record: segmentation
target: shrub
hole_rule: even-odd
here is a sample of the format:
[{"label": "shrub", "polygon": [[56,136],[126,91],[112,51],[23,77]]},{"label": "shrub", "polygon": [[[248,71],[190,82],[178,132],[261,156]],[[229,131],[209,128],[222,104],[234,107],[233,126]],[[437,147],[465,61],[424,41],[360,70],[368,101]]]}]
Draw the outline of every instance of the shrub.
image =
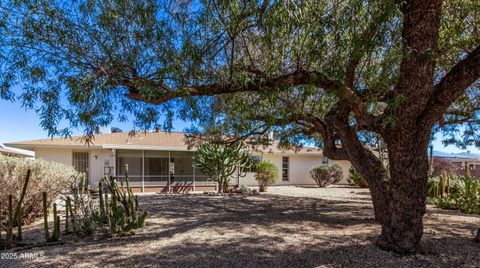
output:
[{"label": "shrub", "polygon": [[243,195],[251,195],[252,193],[252,189],[248,187],[245,185],[241,185],[238,190],[238,192],[242,194]]},{"label": "shrub", "polygon": [[[44,161],[9,157],[0,155],[0,200],[8,200],[8,195],[12,193],[15,207],[17,203],[24,183],[27,170],[31,169],[31,176],[22,207],[22,220],[24,224],[28,224],[42,216],[42,192],[47,192],[48,200],[52,203],[64,189],[65,190],[69,182],[75,177],[79,175],[73,168],[60,164]],[[0,204],[3,215],[0,215],[4,222],[7,217],[6,213],[7,209],[7,202],[1,202]]]},{"label": "shrub", "polygon": [[460,177],[453,177],[449,179],[451,187],[451,191],[446,193],[445,195],[437,196],[433,196],[433,203],[437,206],[441,208],[450,209],[456,209],[469,214],[480,214],[480,181],[472,177],[466,176]]},{"label": "shrub", "polygon": [[255,178],[258,183],[259,187],[259,191],[262,192],[266,191],[269,186],[273,184],[277,181],[279,176],[279,172],[277,166],[271,162],[267,161],[262,161],[257,164],[256,163],[257,172],[255,176]]},{"label": "shrub", "polygon": [[362,188],[368,188],[368,184],[366,180],[363,177],[355,168],[351,167],[349,170],[349,175],[347,179],[347,180],[350,185],[354,185],[358,186]]},{"label": "shrub", "polygon": [[343,176],[343,172],[340,166],[339,166],[335,164],[329,167],[327,166],[320,166],[313,168],[310,172],[311,177],[312,177],[319,187],[326,187],[326,186],[340,182]]}]

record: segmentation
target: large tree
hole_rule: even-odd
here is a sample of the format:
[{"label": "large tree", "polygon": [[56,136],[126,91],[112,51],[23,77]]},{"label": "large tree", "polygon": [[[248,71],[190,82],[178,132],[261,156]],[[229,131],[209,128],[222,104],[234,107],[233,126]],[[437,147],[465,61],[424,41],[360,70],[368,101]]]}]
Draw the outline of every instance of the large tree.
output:
[{"label": "large tree", "polygon": [[[286,1],[275,0],[231,1],[79,0],[75,1],[45,0],[9,0],[0,2],[0,53],[1,57],[0,96],[12,100],[18,92],[26,107],[38,109],[44,127],[52,135],[67,134],[72,127],[84,127],[86,137],[91,137],[96,127],[109,124],[117,111],[123,120],[128,113],[134,113],[136,126],[145,130],[156,125],[161,115],[167,116],[163,127],[170,129],[173,116],[204,121],[225,122],[237,133],[253,133],[257,129],[275,129],[301,137],[320,137],[325,155],[332,159],[347,159],[368,181],[377,221],[383,226],[377,243],[380,247],[402,253],[418,253],[423,229],[428,166],[427,147],[433,132],[442,131],[448,134],[447,142],[463,146],[470,143],[480,144],[479,125],[480,94],[476,82],[480,77],[480,13],[477,1],[457,0],[414,0]],[[389,168],[362,143],[367,136],[381,141],[387,146]]]}]

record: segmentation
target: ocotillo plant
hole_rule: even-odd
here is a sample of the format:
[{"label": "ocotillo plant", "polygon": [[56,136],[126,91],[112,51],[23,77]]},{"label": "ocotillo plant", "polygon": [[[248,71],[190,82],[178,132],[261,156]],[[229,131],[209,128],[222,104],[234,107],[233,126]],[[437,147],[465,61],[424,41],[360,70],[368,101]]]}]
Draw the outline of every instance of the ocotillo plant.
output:
[{"label": "ocotillo plant", "polygon": [[22,206],[24,198],[25,197],[29,181],[30,180],[31,170],[27,170],[27,172],[21,194],[19,198],[19,199],[15,213],[16,218],[17,222],[17,238],[18,240],[22,240],[22,213],[23,211]]},{"label": "ocotillo plant", "polygon": [[57,214],[56,204],[55,203],[53,204],[54,222],[54,229],[51,237],[49,234],[48,217],[48,212],[47,193],[43,191],[42,195],[44,218],[44,230],[45,234],[46,242],[54,242],[59,240],[60,232],[60,218]]}]

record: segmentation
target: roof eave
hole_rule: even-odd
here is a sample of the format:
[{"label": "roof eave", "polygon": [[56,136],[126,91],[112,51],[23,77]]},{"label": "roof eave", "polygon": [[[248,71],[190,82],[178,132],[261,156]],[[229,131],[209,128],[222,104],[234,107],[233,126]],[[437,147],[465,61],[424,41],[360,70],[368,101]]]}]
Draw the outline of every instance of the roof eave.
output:
[{"label": "roof eave", "polygon": [[69,145],[49,144],[23,144],[9,143],[4,144],[9,147],[26,150],[35,151],[35,148],[58,148],[79,149],[85,149],[96,148],[94,149],[102,148],[102,146],[94,145],[86,146],[88,145]]},{"label": "roof eave", "polygon": [[118,144],[105,144],[101,147],[104,149],[116,149],[137,150],[149,150],[170,151],[186,151],[188,152],[195,151],[195,149],[189,149],[184,147],[166,146],[145,145],[138,145]]}]

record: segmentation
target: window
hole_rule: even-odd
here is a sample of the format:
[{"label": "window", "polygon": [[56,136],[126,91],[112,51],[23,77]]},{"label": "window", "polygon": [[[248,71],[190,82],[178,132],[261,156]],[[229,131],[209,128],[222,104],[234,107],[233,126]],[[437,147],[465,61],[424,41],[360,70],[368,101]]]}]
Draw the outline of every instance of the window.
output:
[{"label": "window", "polygon": [[88,175],[89,169],[89,153],[87,152],[73,152],[72,158],[73,166],[75,169],[77,171],[86,175]]},{"label": "window", "polygon": [[289,157],[282,157],[282,181],[289,181]]},{"label": "window", "polygon": [[243,172],[257,172],[257,165],[261,160],[262,162],[262,157],[260,156],[251,156],[250,159],[250,167],[242,169],[245,171]]},{"label": "window", "polygon": [[325,157],[325,155],[322,159],[322,165],[328,165],[328,157]]}]

